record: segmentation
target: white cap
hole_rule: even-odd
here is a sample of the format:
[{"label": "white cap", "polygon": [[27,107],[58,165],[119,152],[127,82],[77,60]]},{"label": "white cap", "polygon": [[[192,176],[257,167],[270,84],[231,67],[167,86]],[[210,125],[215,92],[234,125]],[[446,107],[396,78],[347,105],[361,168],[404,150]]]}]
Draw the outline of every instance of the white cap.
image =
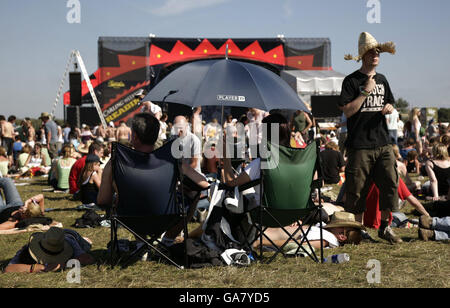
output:
[{"label": "white cap", "polygon": [[226,249],[221,255],[222,259],[224,260],[227,265],[233,265],[246,266],[250,265],[250,260],[245,251],[244,250],[230,249]]},{"label": "white cap", "polygon": [[152,103],[151,106],[151,113],[155,114],[154,115],[159,112],[162,112],[162,110],[160,106],[156,104]]},{"label": "white cap", "polygon": [[144,94],[144,90],[143,89],[139,89],[141,90],[138,90],[135,94],[136,97],[140,96]]}]

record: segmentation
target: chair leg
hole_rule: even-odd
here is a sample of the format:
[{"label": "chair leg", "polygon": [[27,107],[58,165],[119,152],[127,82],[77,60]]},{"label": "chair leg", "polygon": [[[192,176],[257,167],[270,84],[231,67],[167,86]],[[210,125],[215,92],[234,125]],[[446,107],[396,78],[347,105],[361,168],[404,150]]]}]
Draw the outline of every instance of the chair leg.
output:
[{"label": "chair leg", "polygon": [[[312,226],[309,226],[308,230],[305,232],[300,224],[296,231],[292,234],[288,232],[276,218],[269,212],[265,211],[280,227],[288,236],[287,240],[280,248],[268,237],[264,234],[264,230],[257,228],[260,233],[260,238],[262,242],[262,236],[263,236],[277,249],[273,256],[268,260],[267,264],[271,263],[276,257],[280,252],[284,257],[285,255],[282,250],[291,240],[295,242],[299,247],[297,248],[302,250],[315,262],[320,262],[317,256],[306,235],[310,230]],[[295,236],[299,231],[302,233],[302,239],[299,243]],[[302,246],[305,241],[310,249],[312,253],[310,253]],[[262,245],[260,241],[261,257],[262,259]],[[323,251],[321,248],[321,260],[323,260]],[[317,215],[316,211],[313,216]]]},{"label": "chair leg", "polygon": [[122,264],[122,269],[127,267],[131,262],[134,258],[144,251],[147,247],[145,244],[144,245],[135,251],[129,256],[127,258]]},{"label": "chair leg", "polygon": [[115,220],[115,218],[111,218],[111,230],[110,249],[110,259],[111,267],[114,268],[115,264],[114,258],[115,254],[116,250],[118,250],[117,235],[117,224]]},{"label": "chair leg", "polygon": [[132,234],[138,239],[144,243],[147,247],[153,250],[160,255],[170,263],[180,269],[183,269],[183,267],[179,265],[175,262],[169,257],[162,252],[156,247],[150,243],[145,239],[119,220],[117,219],[116,219],[119,224]]}]

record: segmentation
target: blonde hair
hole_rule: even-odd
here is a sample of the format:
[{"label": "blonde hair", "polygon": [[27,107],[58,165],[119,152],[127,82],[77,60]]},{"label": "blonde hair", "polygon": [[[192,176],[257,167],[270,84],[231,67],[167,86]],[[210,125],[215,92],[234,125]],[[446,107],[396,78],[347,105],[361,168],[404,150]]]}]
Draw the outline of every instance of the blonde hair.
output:
[{"label": "blonde hair", "polygon": [[442,143],[438,143],[434,145],[432,149],[432,153],[434,158],[440,160],[447,160],[449,157],[447,146]]},{"label": "blonde hair", "polygon": [[0,146],[0,156],[8,157],[7,156],[6,149],[4,147]]},{"label": "blonde hair", "polygon": [[42,213],[41,209],[39,205],[34,203],[30,203],[24,213],[24,217],[27,218],[39,217],[43,216]]},{"label": "blonde hair", "polygon": [[325,149],[329,149],[337,151],[339,151],[339,147],[338,146],[335,142],[331,141],[327,142],[325,145]]},{"label": "blonde hair", "polygon": [[33,150],[33,148],[28,144],[27,144],[23,147],[22,152],[23,153],[30,154]]},{"label": "blonde hair", "polygon": [[395,158],[395,159],[399,159],[401,156],[399,152],[399,147],[395,144],[393,145],[392,146],[393,151]]},{"label": "blonde hair", "polygon": [[416,117],[417,115],[417,118],[420,113],[420,109],[418,108],[414,108],[412,109],[411,110],[409,116],[409,120],[411,121]]}]

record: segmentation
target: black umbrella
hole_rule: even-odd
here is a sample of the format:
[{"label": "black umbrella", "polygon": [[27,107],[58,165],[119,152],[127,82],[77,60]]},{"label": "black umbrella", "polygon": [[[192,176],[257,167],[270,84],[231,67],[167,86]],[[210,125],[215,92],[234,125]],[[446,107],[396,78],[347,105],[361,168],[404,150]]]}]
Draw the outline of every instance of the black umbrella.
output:
[{"label": "black umbrella", "polygon": [[267,111],[274,109],[302,110],[308,113],[311,113],[292,88],[276,74],[267,69],[250,63],[225,59],[218,59],[192,62],[179,67],[168,75],[151,90],[143,100],[148,100],[156,102],[168,102],[186,105],[193,107],[200,106],[219,106],[248,107],[256,108]]}]

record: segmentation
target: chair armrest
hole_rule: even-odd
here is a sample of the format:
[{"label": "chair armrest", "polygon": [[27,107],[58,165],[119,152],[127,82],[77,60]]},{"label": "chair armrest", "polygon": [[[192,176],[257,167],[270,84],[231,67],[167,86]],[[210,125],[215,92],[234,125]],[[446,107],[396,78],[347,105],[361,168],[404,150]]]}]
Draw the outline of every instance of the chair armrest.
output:
[{"label": "chair armrest", "polygon": [[203,188],[198,185],[192,180],[189,177],[185,176],[183,178],[183,185],[189,189],[189,190],[194,191],[200,192],[204,190],[208,190],[210,187],[209,185],[207,188]]},{"label": "chair armrest", "polygon": [[261,179],[258,179],[251,181],[238,187],[239,192],[241,192],[253,187],[254,187],[260,184],[261,183]]},{"label": "chair armrest", "polygon": [[[258,179],[249,182],[238,187],[238,191],[241,192],[246,190],[252,187],[259,185],[261,181],[262,180]],[[234,187],[229,186],[223,183],[220,183],[219,186],[219,190],[233,191],[234,189]]]}]

